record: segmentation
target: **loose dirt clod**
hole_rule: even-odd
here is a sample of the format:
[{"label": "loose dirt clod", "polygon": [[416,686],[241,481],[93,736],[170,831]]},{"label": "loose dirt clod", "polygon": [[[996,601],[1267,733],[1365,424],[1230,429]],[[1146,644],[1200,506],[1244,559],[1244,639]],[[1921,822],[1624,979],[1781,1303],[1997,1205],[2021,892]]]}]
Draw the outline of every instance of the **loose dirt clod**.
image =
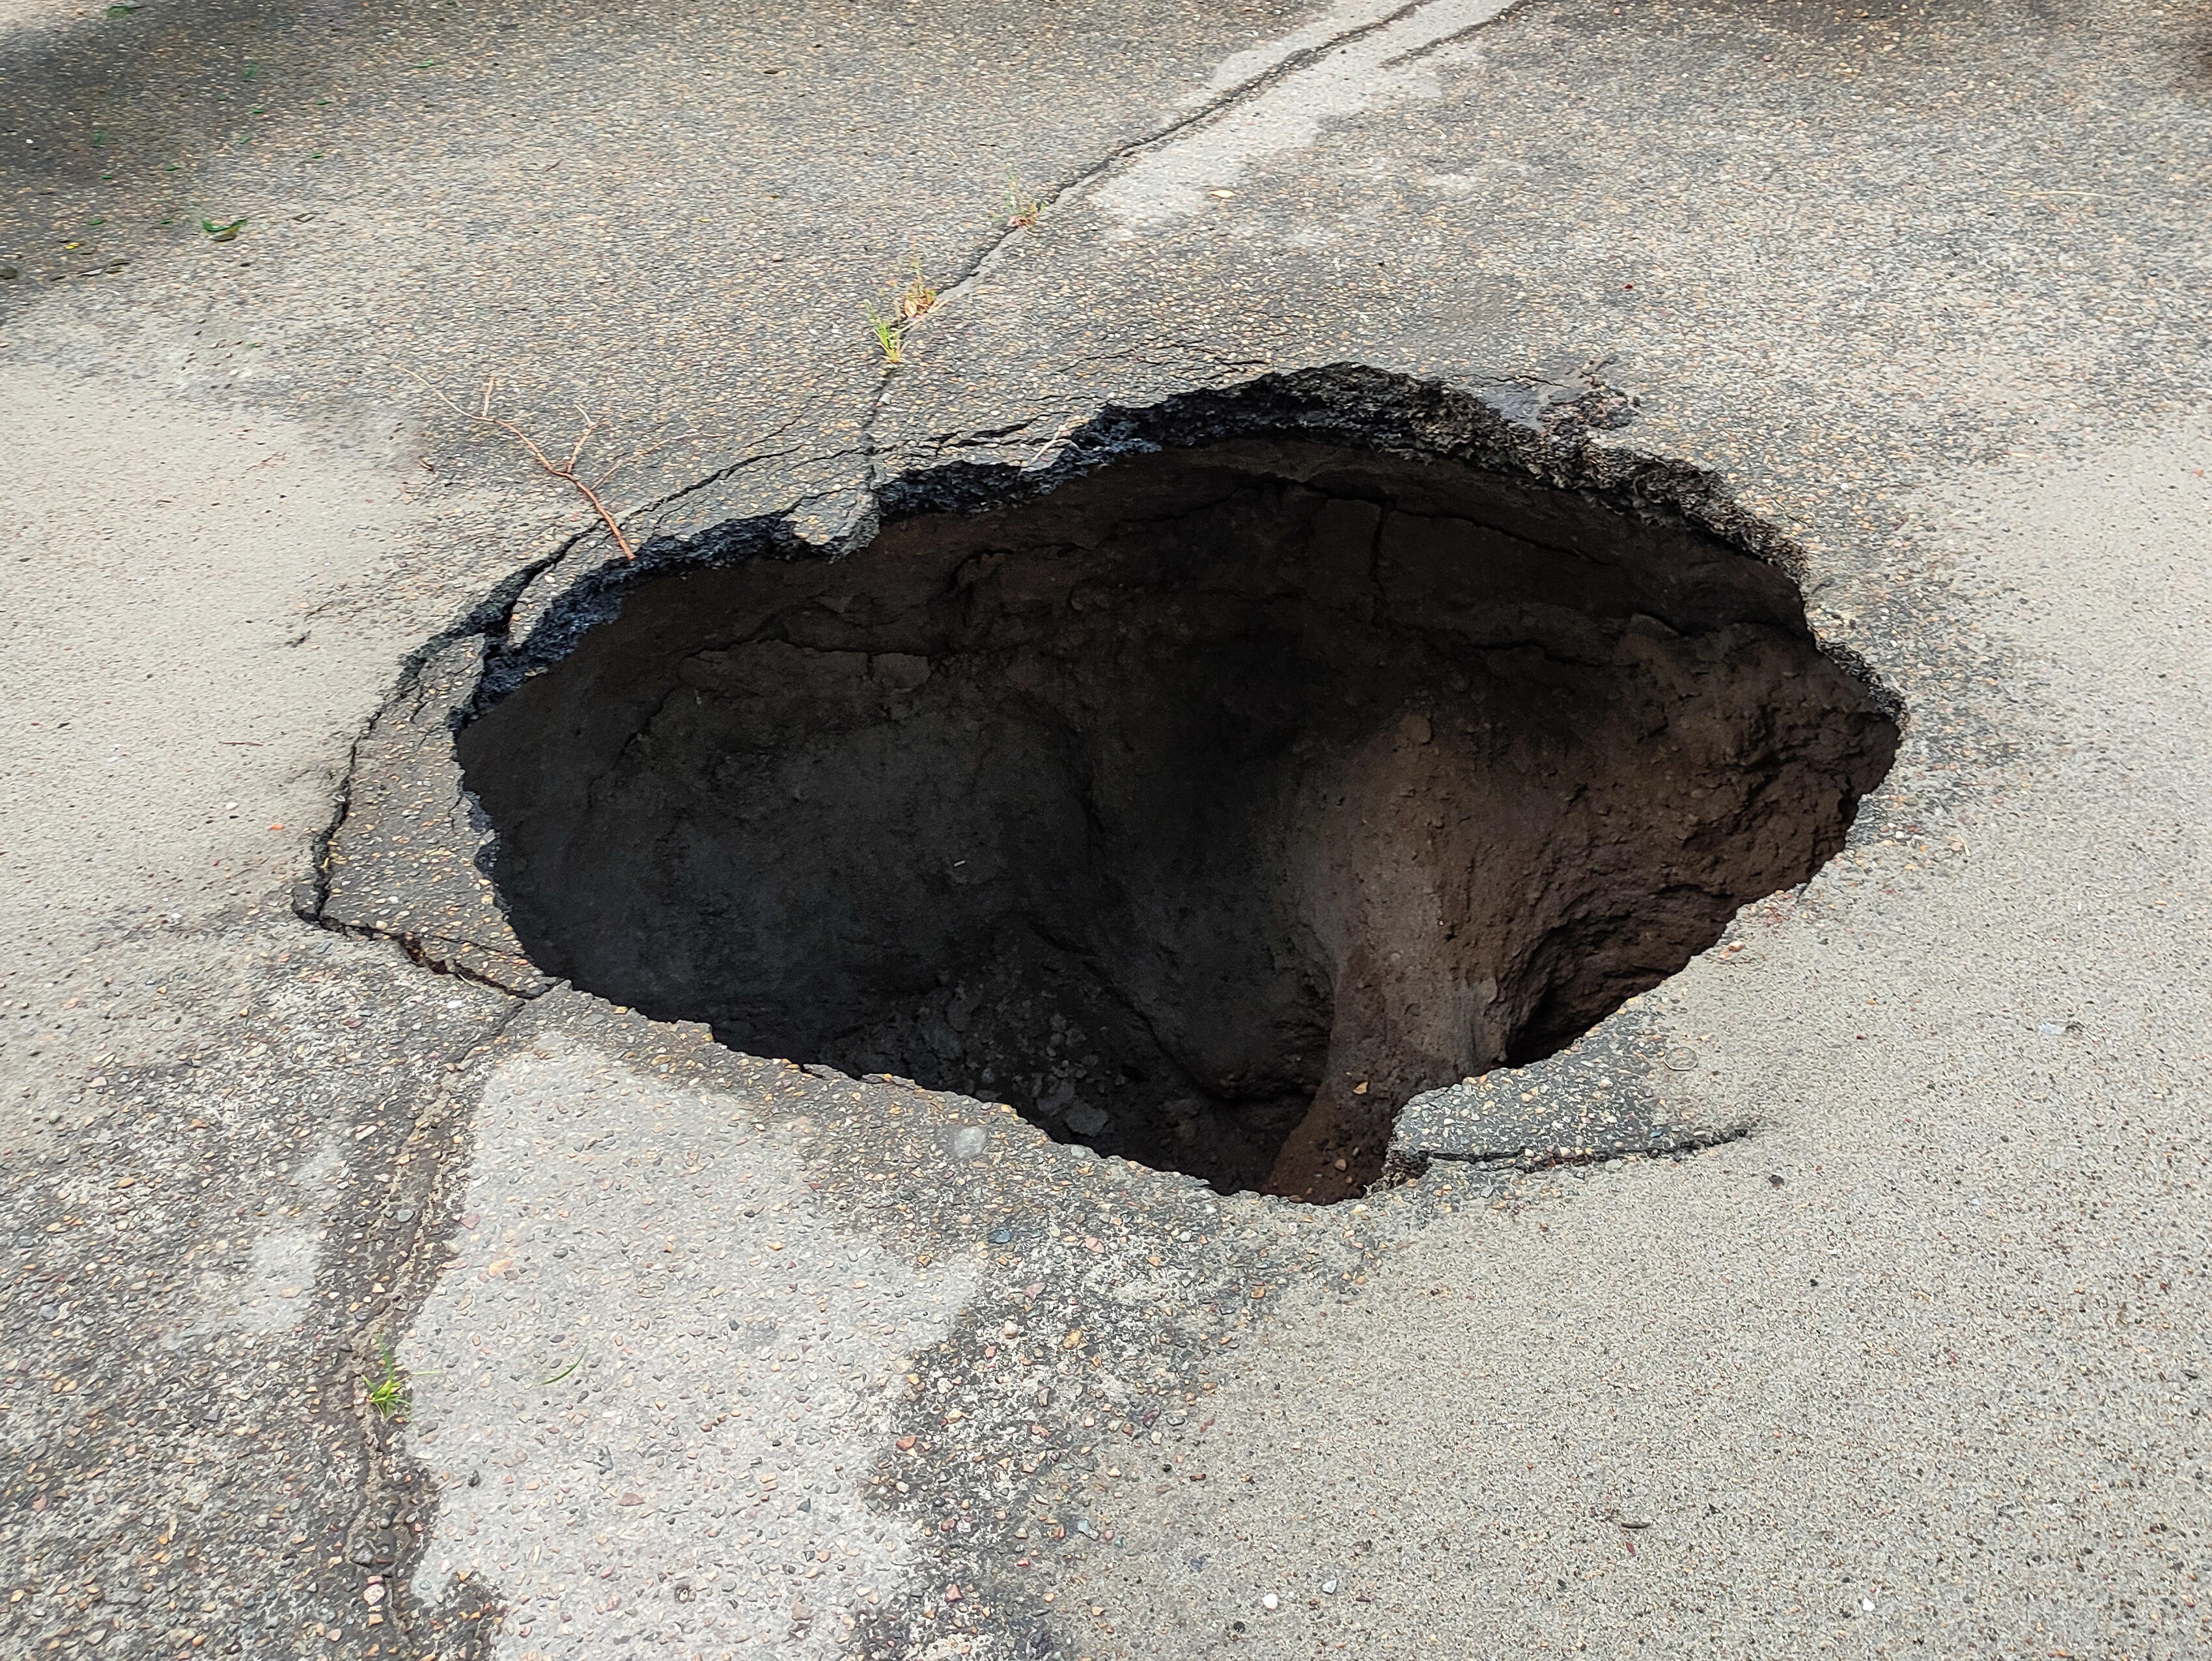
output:
[{"label": "loose dirt clod", "polygon": [[460,735],[466,777],[500,831],[497,874],[520,937],[543,967],[653,1016],[705,1020],[730,1045],[1008,1101],[1059,1136],[1235,1187],[1334,1200],[1372,1180],[1398,1109],[1413,1092],[1553,1050],[1709,945],[1742,903],[1804,879],[1839,848],[1857,801],[1886,772],[1898,734],[1868,690],[1818,650],[1788,576],[1681,521],[1629,518],[1588,496],[1459,465],[1260,438],[1138,457],[994,514],[909,518],[839,562],[761,561],[646,581],[567,658],[512,692]]}]

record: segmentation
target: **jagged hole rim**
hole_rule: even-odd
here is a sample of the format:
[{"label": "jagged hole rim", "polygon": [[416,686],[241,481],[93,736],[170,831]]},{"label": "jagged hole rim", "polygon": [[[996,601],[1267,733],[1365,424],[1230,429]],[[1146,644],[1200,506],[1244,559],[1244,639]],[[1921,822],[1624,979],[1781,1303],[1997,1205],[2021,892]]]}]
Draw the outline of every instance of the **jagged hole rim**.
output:
[{"label": "jagged hole rim", "polygon": [[1209,1181],[1326,1202],[1360,1192],[1379,1171],[1396,1110],[1412,1093],[1550,1053],[1709,946],[1741,904],[1806,879],[1841,846],[1857,802],[1887,772],[1899,730],[1881,693],[1820,648],[1788,571],[1705,515],[1614,488],[1548,479],[1511,455],[1408,453],[1280,429],[1147,448],[991,511],[915,492],[869,544],[834,560],[754,556],[636,573],[557,660],[514,682],[459,734],[464,774],[499,835],[494,870],[519,938],[547,970],[651,1015],[706,1021],[731,1046],[1007,1101],[1055,1135]]}]

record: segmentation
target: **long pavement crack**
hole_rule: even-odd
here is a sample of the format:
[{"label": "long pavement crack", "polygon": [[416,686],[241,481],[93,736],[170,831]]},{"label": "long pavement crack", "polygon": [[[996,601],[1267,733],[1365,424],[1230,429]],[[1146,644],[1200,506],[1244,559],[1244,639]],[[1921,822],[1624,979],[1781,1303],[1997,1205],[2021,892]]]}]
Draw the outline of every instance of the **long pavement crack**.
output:
[{"label": "long pavement crack", "polygon": [[[1282,56],[1180,114],[1113,147],[1049,187],[1039,199],[1038,215],[1045,214],[1123,166],[1230,115],[1278,86],[1358,46],[1431,15],[1442,18],[1445,26],[1415,36],[1404,51],[1381,60],[1378,67],[1393,67],[1426,55],[1507,17],[1528,0],[1473,0],[1471,15],[1468,0],[1412,0]],[[821,460],[852,454],[861,459],[860,501],[830,543],[842,552],[870,538],[879,521],[879,502],[885,481],[878,427],[904,363],[895,359],[878,363],[875,391],[860,425],[859,443],[829,452]],[[750,452],[618,516],[625,523],[644,517],[756,465],[802,453],[801,448],[763,449],[797,423],[797,417],[751,439]],[[977,247],[917,326],[967,296],[1033,219],[1004,224]],[[528,570],[507,604],[510,614],[526,585],[592,534],[587,531],[565,543],[558,554]],[[843,493],[817,490],[790,504],[781,517],[795,519],[809,507]],[[1065,424],[1027,464],[1033,466],[1067,433]],[[1266,367],[1254,360],[1233,360],[1219,367],[1248,370]],[[947,435],[947,445],[974,441]],[[1204,346],[1187,349],[1204,357]]]},{"label": "long pavement crack", "polygon": [[1486,1153],[1431,1152],[1417,1162],[1407,1161],[1388,1173],[1389,1185],[1418,1180],[1435,1164],[1460,1165],[1474,1170],[1526,1173],[1639,1160],[1649,1161],[1676,1158],[1751,1139],[1760,1128],[1757,1121],[1741,1121],[1728,1125],[1665,1137],[1643,1147],[1590,1149],[1534,1148]]},{"label": "long pavement crack", "polygon": [[[364,1454],[362,1489],[344,1534],[343,1550],[347,1561],[364,1568],[373,1566],[379,1535],[399,1539],[384,1579],[391,1619],[413,1640],[413,1600],[398,1590],[406,1586],[414,1554],[422,1549],[422,1496],[409,1492],[408,1460],[394,1448],[395,1432],[404,1424],[404,1407],[381,1414],[365,1392],[354,1410]],[[470,1161],[465,1157],[427,1159],[413,1195],[413,1227],[390,1262],[383,1298],[368,1305],[355,1324],[346,1348],[357,1376],[371,1380],[391,1354],[392,1333],[404,1329],[430,1293],[441,1269],[434,1256],[447,1233],[435,1224],[455,1209],[453,1189],[465,1183]],[[481,1058],[488,1074],[492,1050],[528,1001],[516,995],[481,1033],[447,1059],[449,1088]],[[431,1133],[469,1118],[451,1094],[411,1132],[408,1143],[419,1147]],[[395,1166],[387,1186],[387,1203],[397,1207],[407,1192],[404,1167]]]},{"label": "long pavement crack", "polygon": [[[1282,58],[1188,112],[1114,148],[1050,188],[1040,200],[1039,217],[1125,163],[1219,119],[1289,78],[1354,46],[1428,11],[1443,9],[1452,0],[1413,0],[1408,3]],[[928,315],[936,315],[969,294],[1027,225],[1009,222],[987,240],[939,295]],[[868,463],[867,491],[873,497],[884,484],[876,429],[903,364],[888,361],[881,366],[876,395],[861,427],[862,448]],[[1389,62],[1399,63],[1419,56],[1497,21],[1519,7],[1515,0],[1477,21],[1413,46]]]}]

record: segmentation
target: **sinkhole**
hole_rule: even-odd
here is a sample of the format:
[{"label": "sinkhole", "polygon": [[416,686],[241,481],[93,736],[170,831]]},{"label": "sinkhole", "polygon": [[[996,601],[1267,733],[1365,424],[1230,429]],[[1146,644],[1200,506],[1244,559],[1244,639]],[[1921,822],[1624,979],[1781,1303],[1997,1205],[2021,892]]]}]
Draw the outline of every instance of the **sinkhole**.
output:
[{"label": "sinkhole", "polygon": [[640,575],[611,619],[465,726],[458,740],[466,780],[497,830],[494,871],[518,935],[542,968],[654,1017],[704,1021],[730,1047],[1008,1102],[1055,1137],[1240,1188],[1328,1202],[1360,1190],[1378,1171],[1397,1110],[1413,1093],[1553,1051],[1711,944],[1740,905],[1805,879],[1841,847],[1857,802],[1885,774],[1899,734],[1875,693],[1817,648],[1789,575],[1682,516],[1463,462],[1264,435],[1137,453],[996,511],[917,513],[837,560],[774,557]]}]

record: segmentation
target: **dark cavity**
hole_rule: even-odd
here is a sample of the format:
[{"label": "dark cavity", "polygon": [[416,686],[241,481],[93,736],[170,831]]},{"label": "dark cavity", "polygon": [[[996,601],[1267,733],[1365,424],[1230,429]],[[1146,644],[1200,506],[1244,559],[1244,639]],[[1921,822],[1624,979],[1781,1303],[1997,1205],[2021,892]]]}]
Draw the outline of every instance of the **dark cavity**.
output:
[{"label": "dark cavity", "polygon": [[1359,1191],[1377,1172],[1397,1110],[1414,1092],[1553,1052],[1708,946],[1741,904],[1807,879],[1841,847],[1857,801],[1887,771],[1899,734],[1866,687],[1818,650],[1787,575],[1677,519],[1632,518],[1588,496],[1473,468],[1302,443],[1245,440],[1127,460],[996,514],[913,517],[836,562],[763,559],[644,581],[613,620],[469,726],[459,740],[467,780],[499,830],[496,875],[520,935],[543,968],[653,1017],[704,1021],[730,1047],[1008,1102],[1055,1137],[1238,1188],[1327,1201]]}]

